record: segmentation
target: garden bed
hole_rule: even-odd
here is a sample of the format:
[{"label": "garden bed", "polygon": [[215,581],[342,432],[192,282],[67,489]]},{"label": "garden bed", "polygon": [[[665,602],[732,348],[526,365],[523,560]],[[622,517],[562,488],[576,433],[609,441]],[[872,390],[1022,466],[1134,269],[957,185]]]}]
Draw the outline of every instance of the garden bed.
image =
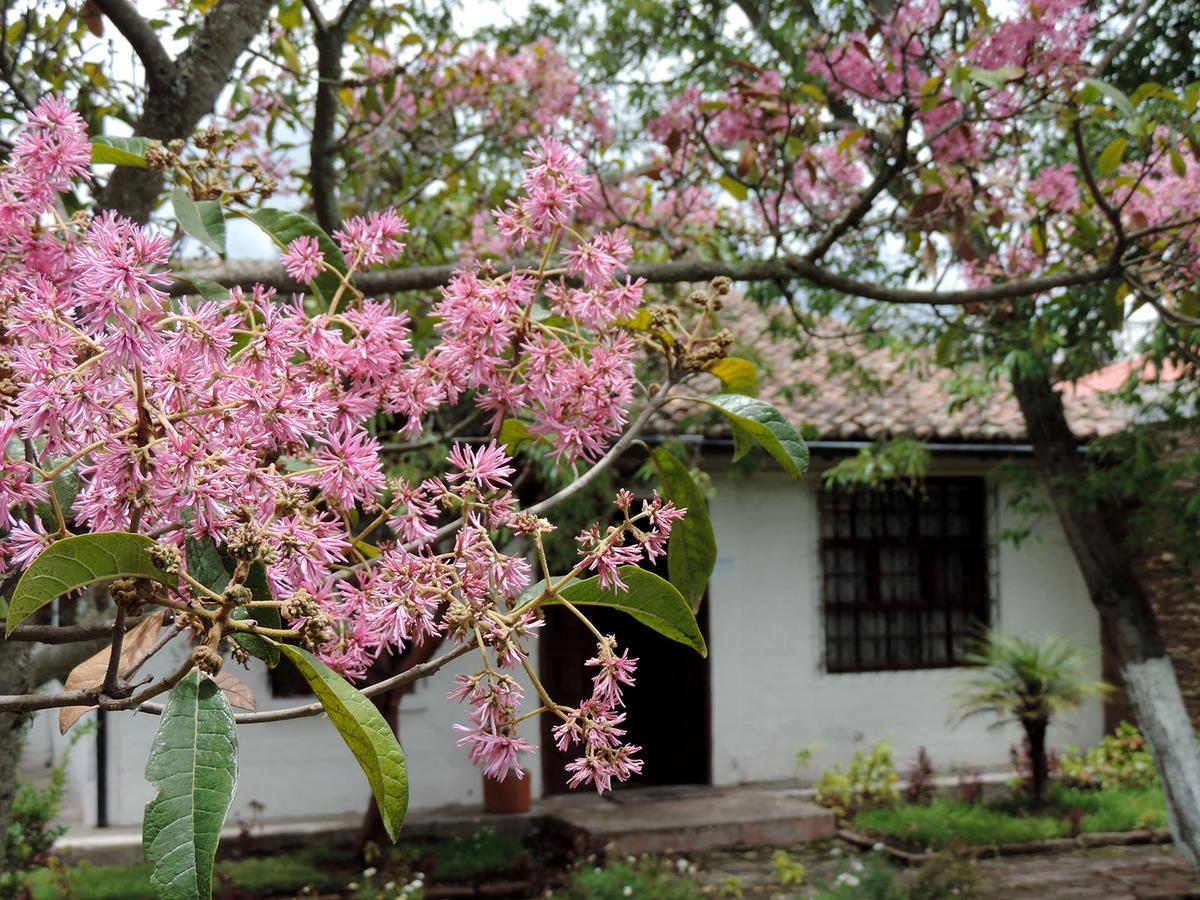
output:
[{"label": "garden bed", "polygon": [[848,821],[846,839],[869,846],[879,842],[906,855],[924,855],[926,851],[952,847],[979,855],[999,855],[1126,843],[1167,842],[1165,798],[1160,787],[1090,790],[1055,786],[1046,804],[1035,807],[1027,797],[1016,795],[973,803],[956,797],[936,796],[926,803],[904,803],[856,812]]},{"label": "garden bed", "polygon": [[[384,850],[378,860],[364,866],[349,847],[309,846],[293,850],[250,853],[241,858],[218,860],[214,882],[214,897],[232,900],[255,897],[293,897],[297,895],[340,898],[417,897],[433,900],[465,897],[518,898],[533,896],[562,879],[570,853],[553,834],[533,833],[525,840],[486,828],[470,835],[437,840],[405,841]],[[57,865],[34,872],[31,879],[32,900],[50,900],[66,896],[79,900],[154,900],[156,895],[150,884],[151,864],[110,866],[82,864]]]}]

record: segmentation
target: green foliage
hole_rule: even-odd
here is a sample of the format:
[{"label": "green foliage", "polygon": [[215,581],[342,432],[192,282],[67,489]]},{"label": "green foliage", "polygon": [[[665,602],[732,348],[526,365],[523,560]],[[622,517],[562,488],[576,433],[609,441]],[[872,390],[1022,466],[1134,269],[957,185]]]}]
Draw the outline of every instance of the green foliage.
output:
[{"label": "green foliage", "polygon": [[437,845],[433,853],[435,859],[432,873],[440,879],[461,879],[485,873],[505,872],[513,868],[515,862],[528,853],[521,841],[510,834],[500,833],[493,828],[483,828],[467,836],[450,839]]},{"label": "green foliage", "polygon": [[715,361],[707,366],[705,370],[720,380],[726,392],[751,396],[756,396],[758,389],[758,367],[749,360],[737,357],[725,357]]},{"label": "green foliage", "polygon": [[655,448],[650,456],[660,476],[663,494],[679,507],[688,509],[686,516],[674,524],[668,543],[668,564],[669,580],[687,600],[694,613],[699,609],[716,561],[717,548],[705,497],[686,466],[666,448]]},{"label": "green foliage", "polygon": [[1112,734],[1105,735],[1100,742],[1082,753],[1076,747],[1067,747],[1060,757],[1059,772],[1064,782],[1077,787],[1110,790],[1116,788],[1144,788],[1158,783],[1155,767],[1147,742],[1135,726],[1123,721]]},{"label": "green foliage", "polygon": [[1013,721],[1025,724],[1049,721],[1058,712],[1077,708],[1089,697],[1104,693],[1110,689],[1105,684],[1087,677],[1084,671],[1087,660],[1085,653],[1062,638],[1050,637],[1039,641],[993,632],[980,639],[976,649],[965,658],[976,668],[966,670],[962,689],[957,693],[955,715],[960,720],[976,715],[995,716],[994,728]]},{"label": "green foliage", "polygon": [[[240,896],[306,896],[310,894],[336,894],[345,888],[347,879],[344,872],[338,871],[337,864],[345,862],[321,846],[298,851],[237,860],[222,860],[216,864],[216,883],[236,888]],[[65,869],[64,878],[57,878],[49,871],[39,871],[31,882],[33,900],[161,900],[151,884],[152,865],[118,866],[97,866],[84,863]],[[222,896],[222,888],[218,887],[215,896]],[[60,885],[64,879],[67,887]]]},{"label": "green foliage", "polygon": [[20,577],[11,598],[5,634],[10,634],[21,621],[60,595],[96,582],[121,577],[148,578],[169,586],[176,585],[178,576],[164,571],[153,562],[148,551],[158,543],[147,536],[120,532],[105,532],[72,536],[56,542],[42,552]]},{"label": "green foliage", "polygon": [[816,786],[816,800],[820,804],[833,809],[841,816],[859,810],[892,805],[899,801],[898,777],[895,767],[891,742],[886,739],[879,739],[869,752],[857,751],[847,767],[837,764],[823,773]]},{"label": "green foliage", "polygon": [[[346,263],[340,248],[322,228],[306,216],[295,212],[270,208],[263,208],[242,213],[245,217],[254,223],[283,250],[291,241],[302,236],[312,237],[317,240],[326,263],[343,273],[347,270]],[[328,304],[339,288],[341,281],[336,273],[327,271],[319,275],[312,286],[314,293]]]},{"label": "green foliage", "polygon": [[735,444],[734,461],[740,460],[756,444],[766,450],[792,478],[798,478],[808,470],[809,452],[800,435],[788,420],[773,406],[761,400],[739,394],[719,394],[708,398],[695,398],[719,411],[729,420]]},{"label": "green foliage", "polygon": [[624,900],[629,897],[653,898],[657,900],[696,900],[703,896],[695,879],[679,872],[668,860],[646,856],[636,861],[611,863],[603,867],[585,866],[575,871],[566,886],[550,895],[558,900]]},{"label": "green foliage", "polygon": [[213,200],[195,201],[185,188],[177,188],[170,194],[176,218],[186,234],[208,247],[222,257],[225,253],[226,231],[225,221],[220,202]]},{"label": "green foliage", "polygon": [[776,881],[783,886],[799,886],[804,882],[806,875],[806,867],[798,861],[793,859],[786,850],[778,849],[772,854],[772,866],[774,870]]},{"label": "green foliage", "polygon": [[104,135],[97,135],[91,139],[92,147],[92,162],[98,164],[109,164],[142,168],[147,168],[146,152],[149,145],[149,139],[142,137],[123,137]]},{"label": "green foliage", "polygon": [[0,869],[0,900],[13,900],[26,896],[39,871],[37,867],[46,865],[51,861],[48,857],[55,841],[68,830],[66,826],[50,824],[58,817],[61,809],[70,750],[78,740],[91,731],[91,726],[82,726],[71,735],[62,757],[52,766],[48,783],[44,786],[25,783],[19,784],[12,802],[9,825],[4,835],[5,845],[4,861]]},{"label": "green foliage", "polygon": [[904,804],[888,808],[862,810],[853,817],[853,826],[872,834],[891,837],[909,843],[939,849],[957,844],[982,845],[1024,842],[1069,837],[1077,832],[1118,832],[1136,829],[1165,827],[1166,821],[1165,797],[1158,787],[1138,789],[1086,790],[1052,785],[1046,806],[1035,806],[1027,797],[1021,796],[985,803],[968,803],[959,799],[937,798],[928,804]]},{"label": "green foliage", "polygon": [[214,861],[219,838],[237,783],[237,735],[232,711],[223,692],[212,679],[194,669],[170,691],[146,764],[146,779],[159,790],[157,796],[147,804],[144,816],[143,837],[146,859],[155,865],[149,881],[165,896],[177,900],[203,899],[212,894]]},{"label": "green foliage", "polygon": [[865,487],[877,489],[891,487],[897,487],[911,493],[917,492],[921,481],[927,472],[930,458],[929,451],[923,442],[907,438],[899,438],[875,443],[868,448],[861,448],[856,455],[840,461],[822,474],[823,484],[832,487]]},{"label": "green foliage", "polygon": [[409,791],[405,756],[391,728],[373,703],[343,678],[307,651],[296,646],[279,644],[280,650],[297,668],[306,680],[331,721],[354,755],[367,778],[389,837],[396,840],[407,812]]},{"label": "green foliage", "polygon": [[818,882],[813,896],[814,900],[908,900],[909,894],[900,874],[882,854],[874,853],[858,857],[852,857],[840,863],[834,875]]},{"label": "green foliage", "polygon": [[[645,625],[666,637],[691,647],[703,656],[707,656],[707,647],[691,607],[681,594],[671,583],[647,570],[632,566],[625,566],[618,569],[621,580],[628,586],[628,592],[614,588],[600,589],[598,576],[573,582],[558,592],[562,598],[577,606],[605,606],[621,610]],[[526,591],[526,595],[543,590],[540,582]],[[552,599],[547,604],[558,602]]]}]

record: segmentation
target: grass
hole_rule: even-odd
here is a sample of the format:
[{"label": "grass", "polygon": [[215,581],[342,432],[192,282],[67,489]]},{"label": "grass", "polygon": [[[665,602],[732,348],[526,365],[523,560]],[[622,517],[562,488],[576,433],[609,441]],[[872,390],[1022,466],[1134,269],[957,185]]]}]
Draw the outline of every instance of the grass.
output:
[{"label": "grass", "polygon": [[1147,828],[1160,828],[1166,825],[1165,799],[1160,787],[1091,791],[1055,786],[1047,807],[1032,810],[1026,798],[1013,798],[974,805],[957,799],[937,798],[928,804],[906,804],[858,812],[852,820],[860,830],[938,849],[959,842],[974,845],[1023,842],[1069,837],[1078,832],[1116,832]]},{"label": "grass", "polygon": [[433,848],[434,865],[432,874],[441,879],[458,880],[481,874],[511,870],[520,859],[528,856],[528,852],[520,840],[510,835],[499,833],[490,828],[481,830],[467,837],[449,839]]},{"label": "grass", "polygon": [[603,867],[583,866],[572,873],[566,885],[551,895],[556,900],[623,900],[628,897],[652,898],[656,900],[702,900],[703,896],[695,879],[678,874],[669,861],[650,857],[644,857],[633,862],[613,862]]},{"label": "grass", "polygon": [[[346,869],[348,860],[324,848],[308,848],[300,851],[236,860],[220,861],[217,866],[218,880],[215,893],[220,894],[221,877],[241,892],[252,895],[267,895],[294,892],[309,885],[319,892],[344,890],[348,879]],[[150,888],[151,864],[130,866],[104,866],[82,865],[71,868],[71,897],[75,900],[156,900],[156,893]],[[39,870],[30,877],[33,900],[57,900],[63,896],[62,887],[49,870]]]},{"label": "grass", "polygon": [[[348,853],[323,847],[310,847],[295,851],[218,862],[214,894],[220,896],[224,888],[236,888],[240,896],[295,894],[308,886],[316,893],[346,892],[348,883],[362,881],[360,866]],[[488,828],[468,836],[435,843],[405,843],[389,849],[387,871],[381,872],[376,881],[392,880],[392,869],[398,869],[397,876],[425,867],[427,873],[440,879],[463,880],[479,875],[508,871],[528,858],[528,852],[520,840]],[[64,896],[63,874],[68,880],[71,900],[157,900],[150,886],[151,864],[127,866],[97,866],[85,864],[57,873],[44,869],[31,873],[32,900],[58,900]]]}]

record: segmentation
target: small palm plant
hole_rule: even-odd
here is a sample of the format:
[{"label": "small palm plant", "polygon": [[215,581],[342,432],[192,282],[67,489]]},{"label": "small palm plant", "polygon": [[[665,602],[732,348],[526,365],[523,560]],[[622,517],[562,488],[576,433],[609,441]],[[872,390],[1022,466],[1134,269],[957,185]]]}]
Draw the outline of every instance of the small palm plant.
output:
[{"label": "small palm plant", "polygon": [[1028,745],[1031,765],[1030,792],[1035,803],[1040,805],[1045,800],[1049,775],[1046,736],[1051,719],[1061,711],[1076,709],[1089,697],[1105,693],[1111,688],[1103,682],[1090,679],[1085,674],[1087,657],[1084,652],[1060,637],[1037,641],[992,632],[984,636],[966,659],[976,667],[968,671],[963,688],[958,692],[953,717],[958,722],[975,715],[988,714],[998,717],[993,729],[1015,720],[1023,728]]}]

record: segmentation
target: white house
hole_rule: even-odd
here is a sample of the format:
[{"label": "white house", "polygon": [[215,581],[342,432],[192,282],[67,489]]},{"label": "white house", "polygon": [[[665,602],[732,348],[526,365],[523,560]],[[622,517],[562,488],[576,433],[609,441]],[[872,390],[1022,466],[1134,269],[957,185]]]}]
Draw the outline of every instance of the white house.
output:
[{"label": "white house", "polygon": [[[1031,465],[1015,404],[1000,395],[950,411],[937,374],[915,372],[878,350],[866,361],[886,385],[875,394],[827,371],[829,344],[816,357],[793,361],[788,348],[762,343],[753,349],[771,373],[763,394],[815,430],[812,474],[795,484],[766,462],[756,468],[727,464],[728,450],[719,439],[704,442],[716,492],[710,507],[720,553],[701,615],[711,651],[706,661],[616,612],[602,611],[600,627],[615,631],[641,658],[639,686],[628,693],[630,738],[645,747],[645,784],[694,783],[731,784],[805,778],[888,735],[902,764],[924,745],[940,766],[1005,766],[1016,730],[989,731],[986,719],[947,724],[964,638],[980,623],[1033,637],[1057,633],[1094,652],[1096,674],[1100,668],[1100,626],[1058,522],[1048,509],[1030,520],[1013,510],[1017,484],[996,475],[999,462]],[[265,820],[312,818],[362,811],[370,792],[350,753],[323,717],[241,727],[239,734],[241,778],[231,822],[252,816],[251,805],[260,801]],[[81,825],[137,825],[153,792],[142,773],[157,717],[119,714],[76,745],[70,770],[69,819]],[[443,697],[454,673],[470,669],[469,658],[422,683],[403,701],[399,732],[409,760],[412,808],[481,800],[481,777],[453,742],[465,711]],[[820,472],[874,439],[907,434],[928,442],[932,463],[921,496],[823,488]],[[583,695],[588,640],[571,617],[551,616],[533,658],[548,686],[566,700]],[[1069,390],[1069,412],[1081,436],[1110,431],[1121,419],[1084,386]],[[1103,733],[1103,704],[1094,699],[1052,729],[1051,745],[1092,743]],[[564,789],[561,762],[544,733],[538,743],[551,751],[530,762],[535,796]],[[37,718],[26,756],[27,769],[41,768],[61,741],[52,713]],[[295,704],[257,667],[244,676],[264,709]],[[797,750],[814,749],[812,768],[798,769]],[[1029,535],[1016,544],[1003,536],[1022,527]]]}]

